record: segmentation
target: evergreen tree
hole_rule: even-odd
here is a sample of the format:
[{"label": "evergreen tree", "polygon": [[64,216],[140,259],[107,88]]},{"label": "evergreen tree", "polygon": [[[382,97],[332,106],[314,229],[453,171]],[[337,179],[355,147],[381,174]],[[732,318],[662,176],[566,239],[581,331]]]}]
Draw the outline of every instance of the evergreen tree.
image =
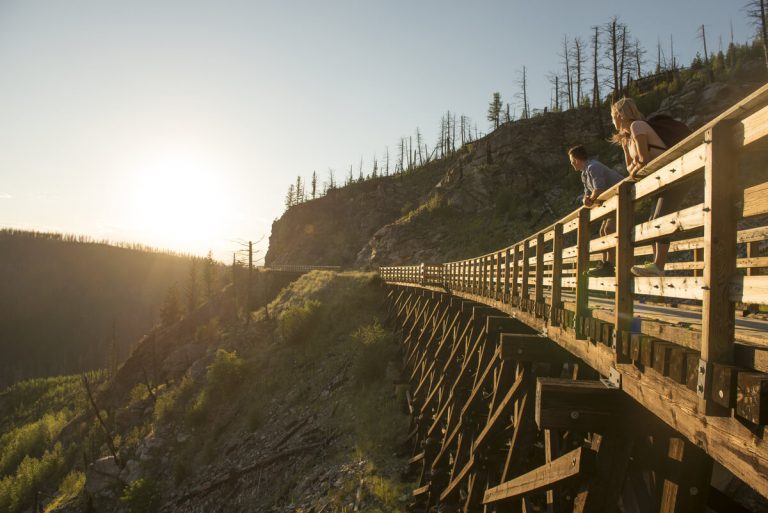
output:
[{"label": "evergreen tree", "polygon": [[295,191],[294,186],[295,185],[291,184],[286,195],[285,202],[286,209],[290,208],[291,207],[295,204]]},{"label": "evergreen tree", "polygon": [[212,256],[212,251],[209,251],[203,262],[203,283],[206,299],[210,299],[214,293],[216,285],[216,264]]},{"label": "evergreen tree", "polygon": [[501,96],[499,92],[494,92],[489,107],[487,114],[487,120],[491,122],[494,129],[499,127],[500,122],[500,117],[502,106]]},{"label": "evergreen tree", "polygon": [[315,200],[317,193],[317,175],[316,171],[313,171],[311,181],[311,198]]},{"label": "evergreen tree", "polygon": [[168,326],[176,322],[179,318],[181,314],[180,302],[178,288],[176,284],[173,284],[168,290],[160,313],[162,326]]},{"label": "evergreen tree", "polygon": [[187,309],[187,313],[190,313],[196,309],[199,303],[199,296],[198,291],[199,287],[198,278],[197,262],[193,259],[190,266],[186,291]]}]

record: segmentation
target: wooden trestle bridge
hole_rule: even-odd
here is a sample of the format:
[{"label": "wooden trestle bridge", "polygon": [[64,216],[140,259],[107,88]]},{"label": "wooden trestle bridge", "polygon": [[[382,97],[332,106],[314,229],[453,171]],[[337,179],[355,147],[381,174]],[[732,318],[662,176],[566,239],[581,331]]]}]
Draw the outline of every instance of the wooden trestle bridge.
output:
[{"label": "wooden trestle bridge", "polygon": [[[402,330],[412,420],[410,469],[418,483],[412,498],[413,511],[486,511],[702,512],[709,508],[722,513],[749,511],[732,499],[732,490],[746,484],[757,497],[768,498],[768,322],[741,315],[768,303],[768,257],[758,255],[768,235],[768,92],[767,84],[647,165],[639,182],[625,181],[602,194],[600,207],[582,208],[529,237],[498,251],[462,261],[381,268],[380,272],[388,287],[391,317]],[[650,222],[636,211],[643,200],[682,180],[691,180],[699,203]],[[629,267],[652,252],[650,242],[674,234],[665,278],[636,278]],[[616,277],[588,278],[583,274],[604,249],[616,250]],[[617,233],[604,237],[594,236],[598,223],[609,215],[616,217]]]}]

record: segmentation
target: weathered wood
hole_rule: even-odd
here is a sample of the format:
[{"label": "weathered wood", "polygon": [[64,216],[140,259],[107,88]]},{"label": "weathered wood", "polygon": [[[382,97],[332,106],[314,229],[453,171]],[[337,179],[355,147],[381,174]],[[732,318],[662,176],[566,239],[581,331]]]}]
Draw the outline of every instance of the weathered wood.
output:
[{"label": "weathered wood", "polygon": [[484,493],[483,504],[489,504],[513,498],[549,487],[574,477],[591,468],[593,464],[594,454],[590,449],[577,448],[549,463],[532,471],[489,489]]},{"label": "weathered wood", "polygon": [[670,373],[671,354],[674,348],[674,344],[658,341],[654,341],[653,354],[653,369],[660,374],[667,377]]},{"label": "weathered wood", "polygon": [[523,249],[523,260],[521,280],[521,290],[520,294],[522,299],[528,299],[529,297],[530,261],[529,263],[531,239],[524,240]]},{"label": "weathered wood", "polygon": [[701,144],[669,163],[663,166],[651,175],[635,184],[633,198],[637,200],[647,196],[658,192],[663,188],[703,168],[705,164],[705,146]]},{"label": "weathered wood", "polygon": [[743,218],[756,216],[768,213],[768,182],[764,182],[747,188],[743,191],[742,209],[739,216]]},{"label": "weathered wood", "polygon": [[706,508],[712,469],[712,460],[700,449],[681,438],[670,437],[668,443],[667,459],[663,468],[660,473],[663,480],[659,513],[690,513],[705,512]]},{"label": "weathered wood", "polygon": [[619,389],[607,386],[601,381],[577,381],[555,378],[537,378],[535,420],[540,429],[555,429],[600,432],[615,429],[620,425],[617,421],[625,411],[626,406],[625,399]]},{"label": "weathered wood", "polygon": [[575,363],[579,361],[573,355],[556,344],[543,335],[531,334],[503,333],[501,336],[501,359],[506,360],[525,362],[560,363]]},{"label": "weathered wood", "polygon": [[734,360],[735,307],[731,299],[731,282],[735,273],[736,247],[736,221],[733,207],[735,183],[738,179],[738,160],[732,149],[726,127],[714,125],[706,134],[704,205],[707,209],[704,220],[704,254],[705,268],[703,274],[704,288],[703,292],[701,358],[704,367],[697,390],[700,400],[700,408],[708,414],[719,413],[716,409],[710,407],[707,398],[711,396],[711,363],[731,364]]},{"label": "weathered wood", "polygon": [[712,380],[711,399],[720,406],[730,409],[736,407],[736,398],[738,367],[730,365],[725,365],[714,363],[712,366]]},{"label": "weathered wood", "polygon": [[[616,273],[616,282],[614,312],[614,328],[617,333],[628,332],[632,329],[633,317],[633,297],[632,293],[633,279],[630,270],[634,262],[634,254],[631,237],[634,220],[634,208],[631,197],[632,187],[627,181],[617,188],[616,236],[617,240],[615,265]],[[625,363],[629,361],[628,354],[623,353],[617,343],[614,347],[617,362]]]},{"label": "weathered wood", "polygon": [[[588,294],[589,279],[585,274],[589,268],[589,242],[590,238],[589,223],[589,210],[583,207],[579,212],[578,222],[577,243],[576,286],[576,316],[577,320],[588,316],[588,305],[589,301]],[[576,331],[577,338],[584,338],[584,333],[580,331]]]},{"label": "weathered wood", "polygon": [[736,123],[732,130],[732,139],[736,147],[744,147],[759,141],[768,135],[768,107],[764,107]]},{"label": "weathered wood", "polygon": [[544,301],[543,280],[544,271],[543,256],[545,251],[544,242],[544,235],[541,231],[536,238],[536,251],[535,255],[536,261],[536,265],[534,281],[534,300],[536,303],[540,303]]},{"label": "weathered wood", "polygon": [[[556,223],[553,232],[553,249],[551,293],[550,303],[553,308],[558,309],[562,307],[562,289],[563,255],[563,245],[564,239],[562,223]],[[560,321],[556,320],[553,324],[560,325]]]},{"label": "weathered wood", "polygon": [[618,500],[624,485],[625,476],[628,468],[633,445],[631,438],[624,433],[616,432],[605,435],[592,434],[591,450],[596,454],[595,471],[581,485],[574,500],[573,513],[602,513],[616,511]]},{"label": "weathered wood", "polygon": [[768,424],[768,374],[752,372],[739,372],[737,380],[737,391],[736,414],[745,419],[753,423],[763,425]]}]

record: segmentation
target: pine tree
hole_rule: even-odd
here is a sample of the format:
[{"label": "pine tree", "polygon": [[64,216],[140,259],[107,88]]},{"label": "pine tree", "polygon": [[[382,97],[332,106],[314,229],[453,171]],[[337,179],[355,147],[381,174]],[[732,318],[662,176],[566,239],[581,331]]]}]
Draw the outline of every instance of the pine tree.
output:
[{"label": "pine tree", "polygon": [[213,296],[216,284],[216,264],[212,256],[212,251],[209,250],[203,262],[203,283],[205,295],[207,300],[210,300]]},{"label": "pine tree", "polygon": [[163,326],[168,326],[174,323],[179,319],[181,312],[178,288],[176,284],[173,284],[168,290],[162,306],[160,314],[161,318],[161,322]]},{"label": "pine tree", "polygon": [[185,293],[186,293],[187,307],[187,313],[190,313],[196,309],[199,303],[199,300],[198,287],[199,289],[197,264],[196,260],[192,260],[190,266],[187,285]]},{"label": "pine tree", "polygon": [[288,209],[293,206],[294,206],[296,197],[295,194],[294,184],[291,184],[286,195],[285,202],[286,209]]},{"label": "pine tree", "polygon": [[316,171],[313,171],[311,181],[311,199],[315,199],[317,195],[317,175]]},{"label": "pine tree", "polygon": [[500,121],[500,116],[502,105],[501,96],[499,92],[494,92],[489,107],[487,115],[487,119],[492,123],[492,128],[498,128]]}]

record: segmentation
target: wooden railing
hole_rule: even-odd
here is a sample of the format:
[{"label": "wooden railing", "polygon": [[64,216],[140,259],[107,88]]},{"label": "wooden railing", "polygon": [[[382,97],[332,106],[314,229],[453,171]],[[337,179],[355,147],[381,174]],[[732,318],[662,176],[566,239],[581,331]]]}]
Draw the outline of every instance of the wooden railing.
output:
[{"label": "wooden railing", "polygon": [[315,270],[338,271],[342,270],[340,266],[331,266],[309,265],[271,265],[269,266],[264,266],[264,270],[283,272],[310,272]]},{"label": "wooden railing", "polygon": [[[624,181],[602,194],[596,207],[579,209],[521,241],[491,253],[459,261],[380,268],[385,282],[431,288],[478,301],[502,310],[536,328],[605,375],[621,380],[624,390],[744,479],[768,468],[768,449],[758,440],[742,441],[753,436],[730,421],[732,414],[755,425],[768,425],[768,373],[768,335],[758,329],[735,336],[735,305],[768,305],[768,257],[758,254],[768,235],[768,91],[766,85],[646,165],[638,182]],[[689,303],[701,307],[700,330],[648,321],[638,322],[634,310],[639,299]],[[637,212],[646,200],[683,181],[691,182],[695,204],[649,222]],[[652,242],[674,235],[665,277],[635,277],[629,272],[632,265],[652,254]],[[616,252],[616,277],[589,278],[583,273],[608,249]],[[642,369],[654,366],[654,355],[662,359],[663,382],[650,384]],[[593,235],[600,221],[615,216],[616,233],[603,237]],[[590,294],[609,299],[612,309],[590,309]],[[744,442],[749,448],[740,447],[744,461],[728,446]],[[765,475],[751,484],[764,487]],[[667,372],[673,358],[675,375]]]}]

